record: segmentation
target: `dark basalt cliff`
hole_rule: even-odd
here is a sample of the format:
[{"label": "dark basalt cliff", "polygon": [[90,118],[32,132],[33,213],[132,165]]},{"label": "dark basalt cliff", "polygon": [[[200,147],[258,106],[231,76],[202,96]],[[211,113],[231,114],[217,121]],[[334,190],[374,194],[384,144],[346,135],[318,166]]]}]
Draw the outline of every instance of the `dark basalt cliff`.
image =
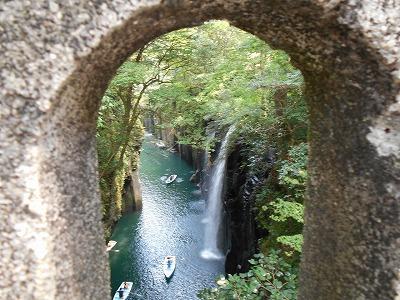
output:
[{"label": "dark basalt cliff", "polygon": [[234,148],[228,157],[227,166],[227,176],[224,201],[226,214],[227,242],[228,247],[225,266],[225,271],[230,274],[247,271],[250,266],[248,261],[255,253],[257,249],[257,242],[261,234],[255,223],[256,212],[255,203],[257,191],[264,183],[274,162],[274,151],[270,151],[261,158],[259,163],[265,167],[261,171],[255,172],[248,166],[250,158],[248,156],[245,145],[240,142],[236,142]]},{"label": "dark basalt cliff", "polygon": [[[199,149],[196,149],[189,145],[176,143],[175,148],[173,148],[177,151],[181,158],[191,165],[195,169],[197,174],[201,173],[200,172],[204,167],[204,151]],[[198,184],[200,180],[200,176],[194,176],[192,181]]]},{"label": "dark basalt cliff", "polygon": [[199,183],[201,170],[204,169],[204,157],[205,153],[203,150],[194,148],[190,145],[178,143],[173,131],[166,128],[164,129],[157,128],[156,125],[162,124],[162,122],[156,118],[152,117],[145,118],[143,123],[146,131],[152,133],[155,137],[164,142],[169,151],[177,152],[181,159],[185,160],[189,164],[193,167],[196,171],[194,175],[191,179],[192,182]]}]

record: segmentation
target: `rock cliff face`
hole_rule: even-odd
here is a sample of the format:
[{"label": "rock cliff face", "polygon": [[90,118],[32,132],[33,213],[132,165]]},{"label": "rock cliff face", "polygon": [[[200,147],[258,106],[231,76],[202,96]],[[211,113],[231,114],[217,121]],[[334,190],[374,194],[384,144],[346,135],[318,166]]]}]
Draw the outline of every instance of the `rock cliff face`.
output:
[{"label": "rock cliff face", "polygon": [[257,228],[255,220],[256,215],[255,206],[255,199],[258,189],[265,181],[274,162],[274,151],[269,151],[262,160],[266,167],[262,172],[255,173],[248,167],[250,158],[246,155],[246,146],[240,142],[236,142],[233,150],[228,157],[227,166],[227,176],[224,201],[226,213],[226,236],[228,248],[226,258],[225,271],[230,274],[247,271],[250,266],[248,261],[255,253],[257,249],[257,240],[261,237]]},{"label": "rock cliff face", "polygon": [[131,212],[135,210],[140,210],[142,207],[142,195],[140,182],[139,177],[139,171],[137,170],[131,171],[131,175],[126,178],[124,184],[123,197],[123,206],[122,213]]},{"label": "rock cliff face", "polygon": [[[144,126],[147,132],[151,133],[157,138],[163,141],[167,147],[172,151],[178,152],[179,156],[188,163],[195,168],[197,175],[203,169],[204,165],[204,150],[196,149],[189,145],[183,144],[178,143],[175,136],[173,131],[167,128],[165,129],[157,129],[156,125],[162,124],[162,121],[156,118],[152,117],[148,117],[144,119]],[[200,182],[200,176],[194,176],[193,182],[198,183]]]},{"label": "rock cliff face", "polygon": [[170,147],[174,146],[176,141],[174,131],[168,128],[164,128],[156,127],[163,124],[163,122],[161,119],[154,116],[148,116],[143,119],[143,125],[146,131],[153,134],[154,137],[158,139],[163,141],[164,143]]},{"label": "rock cliff face", "polygon": [[227,240],[228,248],[225,267],[226,273],[231,274],[247,270],[249,266],[247,261],[255,252],[256,248],[255,217],[252,209],[254,205],[254,197],[251,197],[255,184],[249,180],[249,176],[247,173],[247,168],[241,168],[241,164],[245,159],[240,151],[241,145],[236,143],[234,151],[228,156],[227,169],[227,175],[225,200],[224,202],[227,215]]},{"label": "rock cliff face", "polygon": [[[197,175],[204,167],[204,156],[205,154],[203,150],[193,148],[193,147],[189,145],[181,144],[177,143],[175,148],[179,154],[181,158],[195,168]],[[199,176],[195,176],[193,182],[197,183],[201,180]]]}]

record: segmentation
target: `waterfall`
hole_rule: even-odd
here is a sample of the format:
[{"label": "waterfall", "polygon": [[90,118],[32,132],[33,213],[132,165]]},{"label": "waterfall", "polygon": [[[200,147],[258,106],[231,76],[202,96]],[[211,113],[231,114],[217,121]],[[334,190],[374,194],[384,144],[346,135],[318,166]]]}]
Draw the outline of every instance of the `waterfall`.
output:
[{"label": "waterfall", "polygon": [[222,142],[218,156],[214,165],[209,183],[209,189],[206,214],[206,219],[204,243],[204,248],[200,255],[206,259],[219,259],[224,257],[218,247],[218,235],[221,223],[222,211],[222,195],[226,164],[226,155],[229,138],[234,130],[234,126],[231,126],[228,131]]}]

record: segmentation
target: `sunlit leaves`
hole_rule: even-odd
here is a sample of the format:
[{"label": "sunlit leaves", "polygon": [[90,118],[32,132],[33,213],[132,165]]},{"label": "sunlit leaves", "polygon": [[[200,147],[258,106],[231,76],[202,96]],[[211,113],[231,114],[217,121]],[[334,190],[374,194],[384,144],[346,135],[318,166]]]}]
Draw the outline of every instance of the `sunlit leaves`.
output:
[{"label": "sunlit leaves", "polygon": [[291,147],[288,152],[289,159],[282,161],[278,170],[280,183],[286,187],[288,192],[287,195],[289,197],[294,201],[302,202],[304,198],[307,176],[308,147],[307,143],[299,143],[301,144]]},{"label": "sunlit leaves", "polygon": [[304,212],[304,208],[303,204],[295,202],[287,201],[278,198],[278,199],[270,204],[271,210],[272,212],[270,216],[270,219],[277,222],[284,222],[288,220],[288,218],[291,218],[296,221],[300,223],[304,223],[303,218]]},{"label": "sunlit leaves", "polygon": [[287,246],[292,249],[300,253],[302,251],[303,239],[303,235],[301,234],[296,234],[294,235],[286,236],[284,235],[277,237],[277,241],[283,245]]},{"label": "sunlit leaves", "polygon": [[[205,144],[206,140],[199,135],[198,128],[202,128],[204,133],[204,127],[210,119],[215,121],[223,127],[235,123],[243,135],[252,139],[257,136],[272,142],[276,131],[275,125],[276,121],[272,100],[275,85],[284,84],[292,84],[294,89],[300,90],[302,85],[302,78],[300,72],[291,66],[289,57],[282,51],[273,50],[261,40],[222,21],[212,21],[198,27],[176,31],[161,37],[151,43],[144,53],[144,57],[156,57],[168,48],[167,62],[173,65],[174,71],[170,73],[169,84],[159,86],[148,95],[148,110],[162,119],[164,125],[172,128],[179,133],[178,140],[191,143],[197,147],[206,148],[210,146]],[[298,92],[294,100],[302,97]]]},{"label": "sunlit leaves", "polygon": [[303,142],[289,148],[287,159],[278,162],[277,175],[278,184],[272,185],[266,185],[258,194],[257,201],[259,209],[257,219],[259,224],[270,233],[264,240],[264,245],[283,248],[287,256],[297,256],[301,251],[302,241],[302,229],[304,221],[304,201],[307,176],[307,143]]},{"label": "sunlit leaves", "polygon": [[297,279],[298,268],[285,261],[283,253],[272,249],[268,255],[257,254],[249,261],[252,266],[250,270],[246,273],[230,275],[226,278],[224,277],[217,280],[218,288],[206,289],[202,291],[198,294],[199,298],[206,300],[250,299],[253,300],[270,299],[281,300],[292,300],[296,299],[298,282]]}]

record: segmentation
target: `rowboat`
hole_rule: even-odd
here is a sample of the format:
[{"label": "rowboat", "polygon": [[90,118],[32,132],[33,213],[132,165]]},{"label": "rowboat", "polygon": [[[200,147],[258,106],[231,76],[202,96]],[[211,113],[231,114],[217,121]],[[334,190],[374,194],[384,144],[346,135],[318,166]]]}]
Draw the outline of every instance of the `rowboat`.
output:
[{"label": "rowboat", "polygon": [[164,142],[160,141],[158,141],[157,143],[156,141],[156,146],[161,149],[162,149],[166,148],[166,144]]},{"label": "rowboat", "polygon": [[[129,295],[133,285],[133,282],[122,282],[115,294],[113,298],[113,300],[123,300],[127,299]],[[118,291],[121,291],[122,297],[120,297],[120,292]]]},{"label": "rowboat", "polygon": [[107,249],[106,250],[107,252],[111,250],[117,243],[117,241],[110,240],[107,245]]},{"label": "rowboat", "polygon": [[177,177],[177,175],[175,174],[170,175],[166,180],[165,183],[166,183],[168,184],[174,182]]},{"label": "rowboat", "polygon": [[163,271],[166,278],[168,279],[171,277],[175,270],[176,266],[176,257],[174,256],[167,256],[164,258],[163,265]]}]

